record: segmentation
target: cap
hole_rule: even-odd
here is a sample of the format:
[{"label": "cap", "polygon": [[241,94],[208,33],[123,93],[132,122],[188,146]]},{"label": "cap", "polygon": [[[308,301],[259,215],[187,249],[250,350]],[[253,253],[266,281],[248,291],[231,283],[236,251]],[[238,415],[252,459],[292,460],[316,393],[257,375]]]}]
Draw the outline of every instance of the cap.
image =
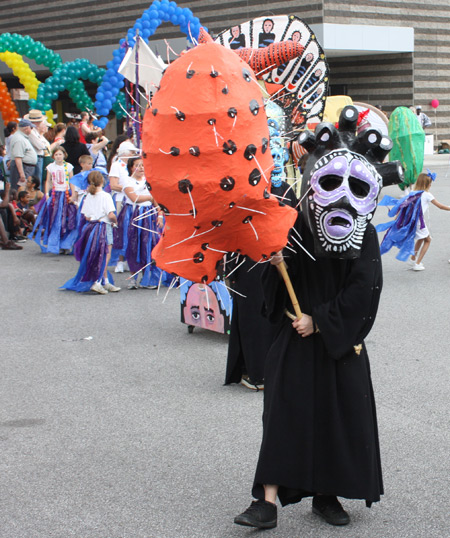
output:
[{"label": "cap", "polygon": [[123,141],[120,145],[118,149],[117,156],[122,156],[128,153],[133,152],[137,154],[140,154],[140,149],[135,146],[132,142],[128,141]]},{"label": "cap", "polygon": [[26,127],[30,127],[34,128],[35,127],[33,123],[30,120],[26,119],[21,119],[19,122],[19,127],[21,128]]}]

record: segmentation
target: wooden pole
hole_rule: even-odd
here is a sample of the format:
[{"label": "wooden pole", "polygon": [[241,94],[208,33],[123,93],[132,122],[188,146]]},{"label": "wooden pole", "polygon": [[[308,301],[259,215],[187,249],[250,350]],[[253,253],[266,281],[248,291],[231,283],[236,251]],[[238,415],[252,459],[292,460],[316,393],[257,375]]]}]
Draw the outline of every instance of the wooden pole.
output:
[{"label": "wooden pole", "polygon": [[300,319],[302,318],[302,313],[291,281],[289,275],[287,271],[287,267],[284,261],[276,266],[282,277],[285,283],[287,289],[297,318]]}]

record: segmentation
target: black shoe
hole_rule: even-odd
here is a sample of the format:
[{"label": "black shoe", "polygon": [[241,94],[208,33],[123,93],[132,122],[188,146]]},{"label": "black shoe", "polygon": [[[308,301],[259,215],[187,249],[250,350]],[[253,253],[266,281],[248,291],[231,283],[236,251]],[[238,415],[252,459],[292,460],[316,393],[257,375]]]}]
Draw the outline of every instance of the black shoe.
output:
[{"label": "black shoe", "polygon": [[263,500],[252,501],[250,506],[242,513],[234,518],[234,523],[245,526],[254,527],[261,529],[266,529],[275,528],[277,525],[277,506],[270,502]]},{"label": "black shoe", "polygon": [[348,514],[335,496],[323,495],[318,495],[313,497],[312,510],[313,512],[321,517],[328,523],[332,525],[346,525],[350,522],[350,518]]},{"label": "black shoe", "polygon": [[264,390],[264,381],[254,381],[250,379],[248,375],[244,374],[243,373],[241,380],[241,384],[246,387],[250,389],[255,391]]},{"label": "black shoe", "polygon": [[15,235],[17,236],[13,236],[9,239],[17,243],[22,243],[26,242],[27,238],[21,235]]}]

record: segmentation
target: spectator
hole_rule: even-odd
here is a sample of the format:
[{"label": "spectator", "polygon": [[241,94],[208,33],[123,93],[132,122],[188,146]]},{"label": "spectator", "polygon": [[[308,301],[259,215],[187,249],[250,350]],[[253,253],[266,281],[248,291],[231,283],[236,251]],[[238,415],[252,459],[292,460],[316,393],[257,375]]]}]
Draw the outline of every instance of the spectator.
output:
[{"label": "spectator", "polygon": [[9,197],[5,195],[4,190],[0,194],[1,198],[5,201],[4,209],[2,211],[2,217],[4,224],[6,230],[9,235],[9,239],[18,242],[24,242],[25,238],[20,235],[20,230],[19,226],[20,222],[16,214],[17,202],[17,192],[14,188],[9,191]]},{"label": "spectator", "polygon": [[5,172],[7,177],[9,178],[10,172],[10,148],[11,136],[17,131],[18,127],[18,123],[14,121],[10,121],[7,125],[4,130],[5,142],[6,151],[5,160]]},{"label": "spectator", "polygon": [[32,122],[23,118],[19,123],[19,129],[11,136],[10,147],[11,164],[10,167],[10,179],[11,187],[16,189],[19,184],[25,185],[27,176],[34,174],[38,158],[35,150],[29,139],[29,138],[34,127]]},{"label": "spectator", "polygon": [[27,191],[22,191],[18,193],[18,200],[16,206],[16,215],[19,220],[20,235],[27,237],[28,233],[32,231],[36,218],[36,214],[31,208],[29,204],[30,199],[29,195]]},{"label": "spectator", "polygon": [[71,126],[66,129],[65,143],[61,145],[65,150],[67,154],[67,159],[65,160],[73,166],[73,175],[77,174],[81,171],[81,167],[79,163],[79,159],[81,155],[90,155],[89,151],[85,143],[81,143],[80,140],[79,134],[76,128]]},{"label": "spectator", "polygon": [[9,202],[9,198],[10,184],[6,182],[4,192],[2,197],[0,197],[0,216],[1,214],[0,223],[0,234],[1,246],[2,250],[21,250],[23,247],[17,244],[13,241],[9,239],[7,233],[4,222],[4,215],[8,210]]},{"label": "spectator", "polygon": [[36,210],[35,206],[43,199],[44,193],[40,190],[40,186],[41,182],[36,176],[29,176],[27,179],[26,186],[22,186],[18,188],[19,193],[26,191],[29,196],[29,206],[35,210]]},{"label": "spectator", "polygon": [[44,157],[50,155],[50,144],[43,134],[47,133],[49,125],[41,111],[32,109],[28,114],[24,116],[24,119],[31,121],[35,128],[31,132],[30,137],[30,141],[36,152],[38,158],[34,174],[42,180],[43,176],[43,171]]},{"label": "spectator", "polygon": [[4,145],[0,145],[0,184],[1,184],[0,188],[4,190],[4,184],[6,180],[6,165],[5,163],[6,149]]},{"label": "spectator", "polygon": [[418,117],[419,122],[421,125],[423,129],[424,129],[431,126],[432,124],[430,119],[426,114],[422,112],[422,108],[420,105],[416,106],[416,113]]},{"label": "spectator", "polygon": [[81,113],[81,120],[79,126],[80,142],[87,144],[86,135],[90,134],[94,134],[101,135],[101,128],[93,128],[90,123],[90,117],[88,112],[85,111]]},{"label": "spectator", "polygon": [[107,173],[106,169],[107,161],[104,153],[103,152],[109,141],[102,133],[89,133],[85,136],[86,140],[86,145],[93,159],[93,168],[99,169],[106,174]]},{"label": "spectator", "polygon": [[67,128],[67,126],[63,123],[57,123],[54,128],[54,139],[51,144],[51,150],[53,151],[54,147],[61,145],[65,142],[65,136]]}]

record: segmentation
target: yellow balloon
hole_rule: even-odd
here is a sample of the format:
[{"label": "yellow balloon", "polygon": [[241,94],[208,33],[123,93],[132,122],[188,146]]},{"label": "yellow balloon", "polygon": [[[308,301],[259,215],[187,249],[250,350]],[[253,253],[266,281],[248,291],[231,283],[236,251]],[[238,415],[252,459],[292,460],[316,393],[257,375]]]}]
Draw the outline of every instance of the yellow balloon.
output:
[{"label": "yellow balloon", "polygon": [[[12,69],[14,75],[18,77],[25,90],[31,99],[36,99],[39,86],[41,82],[37,78],[35,74],[24,60],[20,54],[7,51],[0,54],[0,59]],[[50,109],[46,113],[47,121],[53,125],[55,124],[53,118],[53,113]]]}]

